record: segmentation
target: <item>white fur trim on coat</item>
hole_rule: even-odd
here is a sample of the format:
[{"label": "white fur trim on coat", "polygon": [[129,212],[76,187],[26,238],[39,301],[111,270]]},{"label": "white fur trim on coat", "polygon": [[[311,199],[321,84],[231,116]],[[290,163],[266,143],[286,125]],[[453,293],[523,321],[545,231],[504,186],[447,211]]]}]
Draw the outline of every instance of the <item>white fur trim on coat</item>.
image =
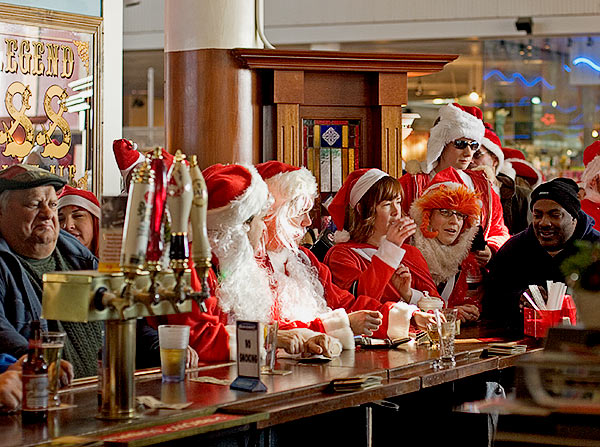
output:
[{"label": "white fur trim on coat", "polygon": [[421,163],[423,173],[430,173],[437,164],[437,162],[447,144],[459,138],[468,138],[476,141],[481,142],[485,133],[485,129],[483,121],[451,104],[441,107],[438,113],[439,122],[431,128],[427,146],[427,153],[426,160]]},{"label": "white fur trim on coat", "polygon": [[254,166],[248,165],[242,165],[251,172],[251,183],[241,196],[240,196],[226,205],[219,208],[215,208],[207,211],[207,229],[212,230],[216,230],[225,227],[239,225],[245,222],[251,217],[261,212],[267,206],[269,199],[269,191],[267,186]]},{"label": "white fur trim on coat", "polygon": [[417,306],[408,304],[404,302],[397,302],[390,310],[388,316],[388,325],[387,332],[388,338],[393,339],[408,337],[411,319],[414,312],[418,310]]},{"label": "white fur trim on coat", "polygon": [[345,310],[340,308],[319,316],[323,324],[326,334],[336,338],[341,342],[343,349],[354,349],[355,346],[354,341],[354,335],[350,325],[348,316]]},{"label": "white fur trim on coat", "polygon": [[403,248],[389,241],[384,237],[381,242],[380,245],[375,254],[377,256],[384,262],[391,267],[395,269],[399,267],[406,252]]}]

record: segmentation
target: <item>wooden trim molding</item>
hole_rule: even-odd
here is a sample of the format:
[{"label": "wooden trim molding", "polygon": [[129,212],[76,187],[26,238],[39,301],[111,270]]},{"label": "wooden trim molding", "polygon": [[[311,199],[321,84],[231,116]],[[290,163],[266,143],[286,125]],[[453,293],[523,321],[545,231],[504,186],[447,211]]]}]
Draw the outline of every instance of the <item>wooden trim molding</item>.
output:
[{"label": "wooden trim molding", "polygon": [[405,72],[410,77],[426,75],[441,71],[446,64],[455,60],[458,55],[436,54],[401,54],[359,53],[319,51],[276,50],[260,49],[233,49],[233,54],[240,62],[244,68],[257,69],[319,71],[337,71],[388,72]]}]

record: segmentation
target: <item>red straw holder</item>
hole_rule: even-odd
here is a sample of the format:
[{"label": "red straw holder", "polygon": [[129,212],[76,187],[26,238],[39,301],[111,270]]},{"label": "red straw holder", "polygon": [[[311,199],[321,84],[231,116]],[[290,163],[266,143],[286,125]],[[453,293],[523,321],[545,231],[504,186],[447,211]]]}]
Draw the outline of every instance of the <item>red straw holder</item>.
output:
[{"label": "red straw holder", "polygon": [[530,336],[537,338],[541,338],[546,337],[549,328],[560,324],[564,317],[568,317],[572,325],[576,325],[576,309],[573,301],[570,295],[565,295],[562,309],[556,310],[540,310],[538,311],[528,307],[524,307],[524,334]]}]

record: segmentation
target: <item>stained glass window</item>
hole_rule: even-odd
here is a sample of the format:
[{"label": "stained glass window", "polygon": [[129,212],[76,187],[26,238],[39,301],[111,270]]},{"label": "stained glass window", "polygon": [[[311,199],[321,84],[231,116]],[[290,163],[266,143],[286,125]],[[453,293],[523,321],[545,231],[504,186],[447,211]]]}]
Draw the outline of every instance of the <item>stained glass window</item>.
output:
[{"label": "stained glass window", "polygon": [[315,176],[322,194],[334,193],[338,191],[348,174],[359,167],[360,120],[339,120],[303,119],[303,163]]}]

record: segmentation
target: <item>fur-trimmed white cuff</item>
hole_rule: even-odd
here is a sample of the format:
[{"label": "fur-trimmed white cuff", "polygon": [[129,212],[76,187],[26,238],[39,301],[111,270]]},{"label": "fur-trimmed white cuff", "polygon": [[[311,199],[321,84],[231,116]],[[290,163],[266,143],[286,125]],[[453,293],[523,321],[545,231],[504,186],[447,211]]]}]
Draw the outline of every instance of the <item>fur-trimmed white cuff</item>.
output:
[{"label": "fur-trimmed white cuff", "polygon": [[380,246],[375,254],[377,256],[388,265],[396,270],[398,268],[406,252],[404,249],[393,243],[389,241],[384,237],[381,242]]},{"label": "fur-trimmed white cuff", "polygon": [[417,306],[420,299],[424,297],[424,295],[421,291],[414,289],[411,288],[411,298],[409,302],[409,304]]},{"label": "fur-trimmed white cuff", "polygon": [[336,338],[340,341],[344,349],[354,349],[355,346],[354,341],[354,335],[351,328],[348,316],[345,310],[340,308],[319,316],[323,324],[326,334]]},{"label": "fur-trimmed white cuff", "polygon": [[418,310],[417,306],[412,305],[402,302],[397,302],[390,310],[388,316],[388,326],[387,330],[388,338],[393,339],[408,337],[411,319],[414,312]]}]

